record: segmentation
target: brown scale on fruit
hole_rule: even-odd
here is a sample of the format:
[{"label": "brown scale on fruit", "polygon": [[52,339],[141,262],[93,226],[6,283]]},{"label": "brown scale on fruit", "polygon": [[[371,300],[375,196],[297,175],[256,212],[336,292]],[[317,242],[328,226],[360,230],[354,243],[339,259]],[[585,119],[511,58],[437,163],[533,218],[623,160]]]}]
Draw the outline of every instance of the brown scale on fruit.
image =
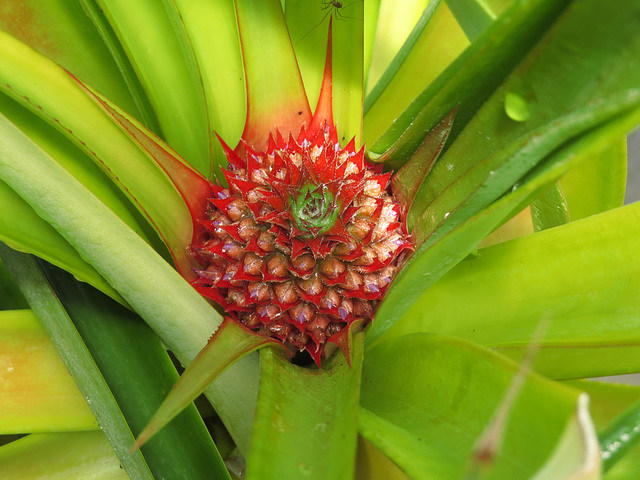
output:
[{"label": "brown scale on fruit", "polygon": [[224,145],[230,167],[225,173],[229,188],[212,185],[215,198],[210,199],[206,218],[200,220],[207,234],[194,243],[192,250],[203,268],[196,270],[198,277],[192,284],[199,292],[221,305],[229,315],[252,330],[273,337],[298,350],[307,350],[319,365],[329,341],[344,349],[349,327],[358,320],[370,321],[379,302],[411,246],[404,219],[400,218],[401,209],[389,191],[389,175],[365,159],[363,149],[355,150],[353,141],[344,148],[340,148],[335,127],[326,125],[314,135],[307,135],[304,127],[297,138],[270,137],[266,152],[256,152],[245,144],[234,152]]}]

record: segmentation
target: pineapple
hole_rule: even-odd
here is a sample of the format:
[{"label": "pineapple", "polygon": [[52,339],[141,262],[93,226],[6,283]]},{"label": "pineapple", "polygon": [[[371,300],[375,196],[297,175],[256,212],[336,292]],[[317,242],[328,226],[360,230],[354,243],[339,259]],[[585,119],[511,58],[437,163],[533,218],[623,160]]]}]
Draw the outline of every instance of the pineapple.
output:
[{"label": "pineapple", "polygon": [[308,352],[317,364],[329,353],[328,341],[345,350],[348,330],[357,322],[363,326],[373,318],[374,311],[411,246],[400,205],[390,192],[390,173],[383,173],[381,165],[375,166],[364,157],[364,147],[356,151],[353,139],[344,149],[339,146],[336,126],[319,116],[323,110],[319,107],[308,129],[302,127],[296,139],[291,134],[287,140],[279,133],[269,137],[265,151],[254,151],[245,141],[234,151],[223,144],[230,167],[224,172],[229,188],[211,184],[214,197],[210,199],[205,218],[199,220],[205,232],[195,238],[191,249],[202,267],[194,270],[198,277],[190,283],[203,295],[217,302],[229,316],[255,332],[278,339],[293,349]]}]

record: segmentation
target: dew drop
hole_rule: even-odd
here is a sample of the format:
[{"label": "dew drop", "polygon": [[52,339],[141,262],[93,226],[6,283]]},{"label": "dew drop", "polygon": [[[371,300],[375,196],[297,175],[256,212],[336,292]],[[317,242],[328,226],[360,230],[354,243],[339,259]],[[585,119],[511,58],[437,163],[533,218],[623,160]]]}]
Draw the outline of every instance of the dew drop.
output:
[{"label": "dew drop", "polygon": [[505,112],[508,117],[517,122],[524,122],[530,118],[530,113],[529,106],[526,100],[519,95],[509,91],[505,96],[505,106],[504,104]]}]

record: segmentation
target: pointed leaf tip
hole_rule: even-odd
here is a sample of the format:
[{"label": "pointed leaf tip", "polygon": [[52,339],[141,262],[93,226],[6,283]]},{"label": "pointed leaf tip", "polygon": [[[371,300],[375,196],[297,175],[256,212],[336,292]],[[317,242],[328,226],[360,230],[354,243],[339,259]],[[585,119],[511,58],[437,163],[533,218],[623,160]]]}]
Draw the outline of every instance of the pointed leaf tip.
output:
[{"label": "pointed leaf tip", "polygon": [[139,448],[168,423],[202,393],[206,387],[214,381],[218,376],[239,359],[259,348],[270,345],[275,346],[281,346],[279,341],[255,333],[229,317],[225,317],[223,322],[206,345],[188,367],[138,437],[130,451],[133,452]]},{"label": "pointed leaf tip", "polygon": [[402,216],[406,217],[409,210],[414,202],[417,192],[437,160],[449,136],[458,107],[456,107],[432,130],[428,133],[418,148],[411,157],[397,172],[392,179],[392,192],[403,208]]},{"label": "pointed leaf tip", "polygon": [[332,71],[332,17],[329,23],[327,47],[325,65],[320,93],[315,111],[308,130],[308,138],[312,138],[316,136],[319,131],[326,125],[334,126],[333,111],[333,94],[332,90],[333,86]]}]

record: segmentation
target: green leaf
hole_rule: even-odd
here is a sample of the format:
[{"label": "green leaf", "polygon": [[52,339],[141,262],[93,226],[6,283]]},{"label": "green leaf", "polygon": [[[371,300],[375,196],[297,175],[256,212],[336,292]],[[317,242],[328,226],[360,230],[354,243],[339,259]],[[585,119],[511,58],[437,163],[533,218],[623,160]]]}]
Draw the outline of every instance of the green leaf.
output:
[{"label": "green leaf", "polygon": [[252,331],[229,317],[226,318],[204,348],[186,369],[163,402],[140,434],[132,448],[137,449],[163,428],[198,397],[222,372],[245,355],[268,345],[275,346],[281,346],[280,342]]},{"label": "green leaf", "polygon": [[[141,431],[145,423],[145,419],[159,404],[178,379],[178,375],[171,359],[152,330],[134,313],[111,301],[96,291],[77,282],[66,273],[47,265],[41,267],[70,316],[110,389],[134,435]],[[142,452],[147,463],[155,478],[200,478],[212,475],[219,479],[228,478],[227,470],[197,410],[193,406],[187,409],[159,435],[146,445]]]},{"label": "green leaf", "polygon": [[453,140],[483,104],[544,33],[566,6],[569,1],[545,0],[519,0],[501,16],[435,80],[426,88],[370,149],[371,156],[380,160],[394,159],[390,163],[394,168],[402,164],[420,142],[426,132],[430,131],[446,113],[450,112],[456,105],[460,106],[457,123],[452,134]]},{"label": "green leaf", "polygon": [[[302,126],[310,124],[311,112],[279,0],[269,0],[257,2],[249,0],[236,0],[236,8],[247,86],[247,119],[242,137],[253,149],[264,150],[270,132],[275,137],[276,127],[287,139],[289,132],[296,137]],[[265,56],[265,49],[271,53]]]},{"label": "green leaf", "polygon": [[556,183],[542,192],[531,205],[531,215],[533,226],[535,232],[565,224],[570,221],[570,216],[566,200],[560,184]]},{"label": "green leaf", "polygon": [[[120,41],[105,16],[103,11],[97,3],[97,0],[78,0],[80,5],[95,27],[109,51],[129,91],[137,110],[130,109],[124,104],[117,102],[116,97],[110,95],[108,91],[101,90],[98,83],[87,80],[82,76],[78,75],[80,79],[95,87],[105,95],[141,121],[156,134],[160,134],[160,126],[148,98]],[[141,112],[136,115],[137,111]]]},{"label": "green leaf", "polygon": [[60,358],[54,346],[31,310],[0,311],[0,365],[3,365],[2,383],[3,387],[0,396],[0,434],[84,430],[98,429],[97,421]]},{"label": "green leaf", "polygon": [[509,0],[446,0],[449,6],[468,37],[473,41],[513,2]]},{"label": "green leaf", "polygon": [[[45,58],[10,37],[0,34],[0,77],[6,93],[46,121],[78,146],[108,174],[150,220],[163,239],[187,239],[182,245],[188,245],[191,240],[191,219],[187,208],[171,181],[153,159],[122,126],[115,122],[101,104],[87,93],[87,89],[78,80]],[[47,82],[42,83],[42,78],[46,78]]]},{"label": "green leaf", "polygon": [[106,95],[133,115],[140,116],[139,111],[122,76],[122,64],[114,62],[109,49],[105,45],[102,38],[79,2],[69,2],[65,0],[5,0],[0,11],[0,28],[59,64]]},{"label": "green leaf", "polygon": [[358,441],[358,453],[355,478],[357,480],[409,480],[409,477],[388,457],[370,442],[360,435]]},{"label": "green leaf", "polygon": [[109,179],[108,175],[79,148],[71,141],[45,121],[4,94],[0,94],[0,110],[14,125],[20,129],[75,177],[88,188],[105,204],[143,238],[153,245],[158,250],[164,246],[141,213],[137,211],[135,207],[123,192]]},{"label": "green leaf", "polygon": [[94,362],[82,339],[59,300],[51,290],[51,287],[36,264],[36,259],[30,256],[13,252],[4,245],[0,249],[0,253],[9,270],[58,351],[63,362],[73,377],[79,388],[90,402],[89,406],[107,436],[123,467],[129,476],[136,479],[154,479],[141,453],[128,455],[127,446],[131,444],[133,436],[120,410],[98,368]]},{"label": "green leaf", "polygon": [[627,145],[626,136],[612,141],[608,146],[563,176],[560,183],[568,207],[571,220],[576,220],[622,206],[624,202],[627,176]]},{"label": "green leaf", "polygon": [[45,478],[111,480],[126,480],[130,478],[122,468],[118,459],[114,454],[102,431],[90,432],[34,434],[0,447],[0,470],[7,479],[38,480]]},{"label": "green leaf", "polygon": [[[532,55],[531,60],[523,63],[503,88],[512,92],[511,83],[526,89],[536,84],[548,98],[546,104],[542,103],[528,122],[514,124],[504,113],[502,92],[498,91],[466,127],[436,165],[418,195],[424,194],[438,200],[426,209],[419,228],[429,226],[420,237],[429,237],[399,273],[378,310],[376,320],[367,334],[375,338],[405,311],[404,306],[412,303],[418,290],[428,288],[437,278],[467,255],[483,237],[524,207],[541,188],[547,186],[588,154],[600,151],[599,141],[610,144],[611,140],[627,133],[638,122],[637,111],[633,111],[638,92],[628,88],[640,72],[628,67],[640,44],[640,36],[628,20],[637,5],[625,4],[626,12],[607,12],[606,20],[598,24],[598,30],[586,32],[584,26],[593,16],[600,18],[600,8],[597,2],[586,1],[568,12],[555,26],[555,35],[549,35]],[[556,50],[568,52],[585,41],[592,43],[605,42],[590,51],[584,65],[571,54],[564,58],[566,74],[549,81],[556,69]],[[602,61],[612,62],[606,85],[581,81],[582,75],[596,75],[591,69],[600,71]],[[548,134],[540,145],[535,141],[533,132],[526,129],[542,121],[552,122],[539,128]],[[565,132],[554,131],[552,118],[543,119],[548,115],[557,115],[563,111]],[[506,178],[501,178],[490,165],[503,155]],[[571,102],[557,98],[558,92],[565,89],[576,94]],[[584,131],[616,116],[620,117],[592,133]],[[503,199],[480,214],[480,204],[487,206],[501,195]],[[529,139],[520,149],[518,135],[526,131]],[[518,155],[533,170],[524,177],[526,166],[515,161]],[[474,192],[464,206],[459,208],[465,193]],[[611,45],[610,35],[626,41]],[[441,240],[453,225],[457,225],[443,244]],[[510,136],[515,136],[510,146],[503,147]],[[558,78],[566,79],[566,84],[560,89]],[[600,93],[600,87],[612,95],[608,97]],[[571,111],[583,101],[587,106]],[[503,14],[489,30],[500,23]],[[572,135],[582,135],[568,142]],[[463,111],[458,110],[457,123]],[[458,223],[462,217],[466,223]]]},{"label": "green leaf", "polygon": [[[169,265],[147,244],[53,160],[35,146],[17,129],[0,116],[0,130],[3,142],[0,146],[0,176],[29,201],[39,215],[54,226],[123,296],[156,332],[167,346],[184,365],[188,364],[202,348],[221,320],[213,308]],[[223,375],[205,392],[229,426],[236,443],[245,448],[247,444],[255,398],[251,393],[257,386],[256,356],[239,361]]]},{"label": "green leaf", "polygon": [[97,1],[122,45],[147,95],[157,117],[163,136],[172,147],[198,170],[205,175],[209,174],[211,157],[208,118],[205,108],[203,88],[191,49],[186,48],[185,32],[171,15],[172,10],[167,11],[163,2],[152,0],[142,0],[132,3],[126,0]]},{"label": "green leaf", "polygon": [[288,479],[300,478],[319,479],[353,479],[356,448],[356,428],[362,352],[364,341],[363,334],[355,334],[350,365],[341,354],[336,354],[321,370],[296,366],[276,350],[264,348],[261,352],[261,385],[251,450],[247,466],[247,479]]},{"label": "green leaf", "polygon": [[[555,122],[569,128],[564,134],[564,142],[577,133],[562,119],[579,121],[580,111],[589,117],[591,111],[595,116],[599,102],[603,113],[626,95],[636,90],[640,79],[640,69],[631,68],[632,62],[640,53],[640,33],[633,18],[638,12],[638,4],[633,1],[619,2],[614,9],[602,9],[599,2],[587,0],[573,3],[530,53],[468,123],[464,126],[465,104],[460,105],[452,133],[455,140],[434,169],[427,184],[420,193],[434,199],[472,168],[479,168],[480,164],[510,144],[517,148],[528,148],[526,140],[537,133],[552,129]],[[516,122],[506,116],[504,108],[505,96],[509,93],[514,93],[522,97],[529,105],[531,115],[526,122]],[[594,79],[601,70],[607,64],[607,76],[601,81]],[[461,127],[463,131],[455,138],[456,129]],[[594,28],[585,29],[585,25],[594,23]],[[589,128],[587,116],[583,127]],[[487,175],[494,167],[482,171]]]},{"label": "green leaf", "polygon": [[19,196],[4,182],[0,180],[0,202],[4,207],[0,213],[0,241],[4,242],[16,249],[29,252],[39,256],[74,274],[78,278],[89,283],[122,303],[127,303],[112,286],[87,262],[80,257],[78,253],[69,242],[35,212],[32,207]]},{"label": "green leaf", "polygon": [[4,265],[0,259],[0,311],[11,310],[19,310],[28,308],[28,304]]},{"label": "green leaf", "polygon": [[246,105],[244,75],[234,4],[232,0],[226,0],[213,2],[204,0],[165,0],[165,4],[169,10],[176,9],[171,16],[174,22],[179,22],[179,28],[184,29],[186,35],[180,39],[187,42],[186,48],[193,51],[204,90],[204,98],[209,119],[209,138],[213,145],[215,168],[211,173],[221,179],[220,167],[226,167],[226,158],[220,145],[215,139],[214,130],[228,145],[236,145],[242,133],[246,116]]},{"label": "green leaf", "polygon": [[[369,350],[364,363],[359,424],[361,434],[388,455],[413,479],[458,479],[463,477],[477,440],[493,417],[517,371],[517,365],[486,349],[459,339],[427,334],[416,334],[386,341]],[[492,460],[491,467],[483,478],[528,478],[537,473],[543,478],[557,478],[543,475],[539,472],[553,465],[555,474],[577,472],[591,472],[594,476],[599,468],[599,458],[594,429],[586,411],[586,400],[577,391],[529,373],[509,414],[501,449]]]},{"label": "green leaf", "polygon": [[364,77],[363,82],[366,94],[370,73],[370,68],[374,50],[375,35],[379,21],[379,13],[381,0],[370,0],[364,3],[364,71],[363,69]]},{"label": "green leaf", "polygon": [[604,431],[599,434],[603,460],[603,470],[607,473],[623,456],[628,455],[632,448],[638,446],[640,439],[640,400],[638,400],[615,418],[611,422]]},{"label": "green leaf", "polygon": [[[369,85],[364,107],[365,116],[364,120],[365,140],[368,145],[373,145],[423,90],[436,79],[455,58],[468,46],[468,41],[445,3],[437,1],[427,3],[422,0],[413,2],[418,9],[413,13],[410,5],[399,7],[396,2],[384,2],[376,36],[375,56],[372,61]],[[395,51],[391,46],[406,39],[403,44],[397,44]],[[372,70],[383,70],[378,76]],[[389,59],[386,55],[396,55]],[[409,30],[402,34],[408,25]]]},{"label": "green leaf", "polygon": [[455,335],[491,347],[512,358],[520,358],[531,339],[539,322],[545,318],[550,320],[534,363],[535,370],[554,378],[572,378],[635,372],[639,370],[640,337],[639,332],[640,304],[635,281],[640,273],[640,265],[636,253],[640,247],[640,203],[628,206],[532,235],[483,249],[462,262],[431,287],[395,326],[388,332],[388,336],[398,336],[417,331]]}]

